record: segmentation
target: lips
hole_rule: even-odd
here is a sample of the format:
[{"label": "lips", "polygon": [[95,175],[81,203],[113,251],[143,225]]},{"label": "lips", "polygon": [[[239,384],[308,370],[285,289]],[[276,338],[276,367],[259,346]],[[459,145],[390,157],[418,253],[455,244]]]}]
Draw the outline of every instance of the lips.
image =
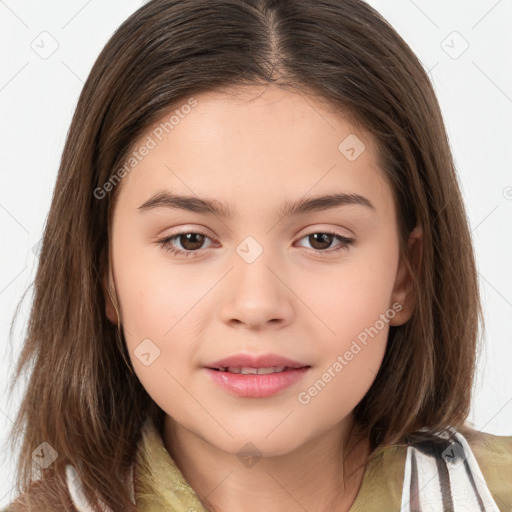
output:
[{"label": "lips", "polygon": [[245,398],[265,398],[273,396],[297,384],[310,369],[310,365],[274,354],[253,355],[249,354],[238,354],[206,364],[204,368],[211,381],[230,394]]},{"label": "lips", "polygon": [[267,354],[257,355],[245,354],[241,354],[238,354],[209,363],[205,365],[205,368],[222,371],[225,371],[229,369],[246,369],[250,368],[257,369],[267,368],[282,369],[297,369],[311,366],[276,354]]},{"label": "lips", "polygon": [[258,368],[248,367],[222,367],[218,369],[218,371],[248,375],[252,374],[259,375],[265,375],[275,373],[280,373],[288,370],[292,368],[281,365],[280,367],[262,367]]}]

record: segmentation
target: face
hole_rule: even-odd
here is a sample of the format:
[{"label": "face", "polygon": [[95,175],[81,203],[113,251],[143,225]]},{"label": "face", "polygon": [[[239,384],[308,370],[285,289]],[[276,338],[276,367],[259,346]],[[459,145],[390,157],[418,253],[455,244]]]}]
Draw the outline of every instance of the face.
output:
[{"label": "face", "polygon": [[[264,455],[287,453],[345,423],[374,380],[383,359],[390,325],[399,325],[408,320],[412,308],[407,293],[408,278],[399,256],[399,236],[391,189],[378,166],[377,151],[370,137],[311,97],[278,88],[253,86],[229,95],[218,92],[199,95],[164,128],[175,109],[164,116],[134,145],[141,159],[122,179],[111,225],[111,262],[120,315],[131,360],[142,385],[176,426],[233,455],[249,441]],[[239,354],[254,356],[273,354],[294,361],[307,369],[284,370],[281,375],[228,375],[207,368],[213,362]],[[223,211],[208,212],[200,200],[223,206]],[[300,201],[312,207],[283,212],[291,205]],[[116,311],[109,302],[106,315],[117,323]],[[196,201],[170,200],[170,195],[190,197]],[[311,198],[330,196],[330,200],[307,203]]]}]

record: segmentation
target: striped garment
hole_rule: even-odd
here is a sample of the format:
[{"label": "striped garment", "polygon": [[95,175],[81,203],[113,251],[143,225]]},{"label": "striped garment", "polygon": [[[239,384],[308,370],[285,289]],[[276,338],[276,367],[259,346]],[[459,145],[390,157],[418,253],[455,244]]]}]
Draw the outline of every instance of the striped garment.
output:
[{"label": "striped garment", "polygon": [[[405,464],[404,481],[402,492],[401,512],[501,512],[492,497],[473,453],[464,436],[451,427],[443,433],[437,433],[437,441],[417,441],[408,447]],[[509,480],[512,487],[512,473]]]}]

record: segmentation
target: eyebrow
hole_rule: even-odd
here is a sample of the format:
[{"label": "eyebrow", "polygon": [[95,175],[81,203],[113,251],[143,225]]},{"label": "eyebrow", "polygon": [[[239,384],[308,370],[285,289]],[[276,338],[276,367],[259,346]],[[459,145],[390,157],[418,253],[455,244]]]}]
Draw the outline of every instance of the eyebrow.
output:
[{"label": "eyebrow", "polygon": [[[217,200],[180,195],[164,190],[155,194],[141,205],[137,208],[140,212],[144,212],[159,208],[164,208],[177,209],[204,214],[211,214],[225,218],[233,218],[237,216],[238,212],[232,209],[227,205]],[[307,198],[296,201],[288,201],[279,209],[279,213],[283,216],[290,215],[294,216],[301,215],[311,212],[324,210],[347,205],[360,205],[375,211],[374,205],[366,198],[358,194],[350,193],[333,193],[331,194]]]}]

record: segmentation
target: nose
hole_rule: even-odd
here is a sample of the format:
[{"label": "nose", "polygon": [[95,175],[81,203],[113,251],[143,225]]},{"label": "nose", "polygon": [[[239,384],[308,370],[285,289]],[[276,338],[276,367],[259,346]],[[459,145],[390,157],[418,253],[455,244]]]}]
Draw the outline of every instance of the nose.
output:
[{"label": "nose", "polygon": [[220,313],[223,321],[232,325],[245,326],[253,330],[271,327],[282,327],[291,321],[293,310],[291,300],[293,294],[286,282],[286,275],[276,263],[275,258],[271,261],[270,252],[265,250],[255,260],[250,263],[242,258],[234,257],[234,266],[225,281],[221,291],[222,295]]}]

